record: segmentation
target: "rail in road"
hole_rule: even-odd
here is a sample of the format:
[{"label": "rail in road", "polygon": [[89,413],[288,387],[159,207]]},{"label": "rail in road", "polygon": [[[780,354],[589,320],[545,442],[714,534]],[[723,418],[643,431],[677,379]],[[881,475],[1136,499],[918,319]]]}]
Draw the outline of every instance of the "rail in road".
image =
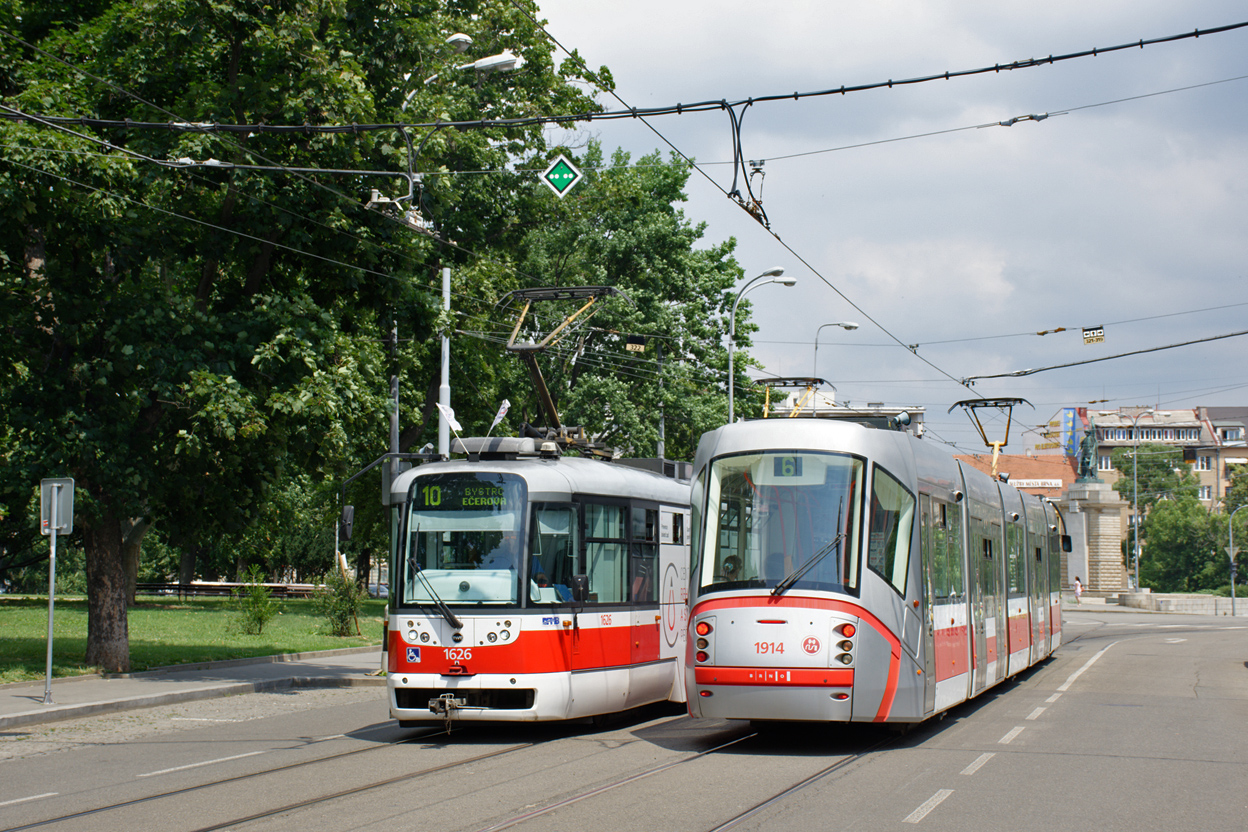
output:
[{"label": "rail in road", "polygon": [[[1068,643],[1050,661],[947,715],[903,734],[874,726],[800,727],[690,720],[677,714],[646,711],[603,731],[576,725],[405,731],[386,721],[297,742],[248,743],[246,734],[214,735],[232,753],[205,753],[206,746],[189,743],[146,767],[138,749],[83,791],[39,792],[24,778],[0,778],[0,823],[10,830],[44,828],[105,830],[152,826],[187,830],[349,828],[371,825],[490,832],[497,830],[690,830],[825,828],[832,817],[837,828],[983,828],[989,821],[1021,832],[1053,828],[1055,811],[1112,829],[1145,828],[1181,811],[1185,823],[1211,829],[1241,829],[1248,783],[1248,754],[1241,739],[1248,703],[1243,626],[1216,619],[1077,613],[1067,615]],[[57,771],[64,759],[25,762]]]}]

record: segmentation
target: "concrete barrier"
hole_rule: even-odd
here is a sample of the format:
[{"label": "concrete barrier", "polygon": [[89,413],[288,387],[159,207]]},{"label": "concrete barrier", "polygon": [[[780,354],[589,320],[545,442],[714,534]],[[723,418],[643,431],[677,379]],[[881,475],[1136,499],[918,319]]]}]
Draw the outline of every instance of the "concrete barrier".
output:
[{"label": "concrete barrier", "polygon": [[[1120,606],[1157,612],[1208,615],[1221,615],[1230,616],[1232,612],[1232,598],[1194,594],[1165,594],[1146,592],[1120,593],[1117,601]],[[1235,603],[1235,612],[1237,617],[1248,616],[1248,598],[1236,598]]]}]

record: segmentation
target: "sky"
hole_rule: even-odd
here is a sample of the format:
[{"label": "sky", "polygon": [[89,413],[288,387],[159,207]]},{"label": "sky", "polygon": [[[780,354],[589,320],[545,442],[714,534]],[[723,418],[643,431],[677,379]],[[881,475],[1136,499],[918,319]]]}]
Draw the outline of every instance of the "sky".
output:
[{"label": "sky", "polygon": [[[970,398],[1021,398],[1005,453],[1023,453],[1025,438],[1062,408],[1239,406],[1248,403],[1248,335],[1008,378],[979,379],[968,389],[962,379],[1087,361],[1248,330],[1248,28],[1026,69],[839,95],[754,104],[740,124],[743,158],[764,161],[761,197],[771,233],[724,195],[733,183],[731,121],[723,111],[581,125],[580,140],[589,135],[638,155],[673,146],[696,161],[683,211],[692,222],[707,222],[706,245],[732,238],[747,280],[776,265],[798,279],[795,287],[756,284],[747,295],[757,327],[749,353],[764,365],[754,376],[819,376],[833,383],[839,402],[925,407],[929,438],[960,454],[986,450],[973,424],[953,403]],[[623,102],[638,107],[805,92],[932,75],[1117,45],[1248,21],[1243,2],[1132,0],[1017,2],[966,0],[781,0],[767,5],[736,0],[632,0],[628,5],[589,0],[538,0],[549,34],[594,66],[607,65]],[[1006,424],[994,411],[982,412],[993,440]],[[1103,327],[1104,342],[1084,344],[1084,327]],[[999,125],[1014,117],[1049,114],[1049,118]],[[821,324],[859,322],[855,332]],[[608,110],[620,103],[600,94]]]}]

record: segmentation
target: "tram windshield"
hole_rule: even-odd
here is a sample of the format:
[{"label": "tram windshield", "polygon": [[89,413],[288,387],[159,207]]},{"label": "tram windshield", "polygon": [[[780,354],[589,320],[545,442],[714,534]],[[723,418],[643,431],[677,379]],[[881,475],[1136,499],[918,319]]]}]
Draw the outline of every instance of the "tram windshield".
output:
[{"label": "tram windshield", "polygon": [[402,603],[427,604],[439,600],[452,605],[490,605],[517,604],[522,550],[526,487],[519,476],[494,472],[472,473],[437,474],[416,478],[409,496],[406,541],[400,556]]},{"label": "tram windshield", "polygon": [[700,553],[700,583],[702,592],[737,588],[808,589],[856,592],[859,580],[858,557],[864,469],[862,461],[848,455],[802,451],[775,451],[724,457],[713,461],[694,491],[704,491],[706,530],[697,546]]}]

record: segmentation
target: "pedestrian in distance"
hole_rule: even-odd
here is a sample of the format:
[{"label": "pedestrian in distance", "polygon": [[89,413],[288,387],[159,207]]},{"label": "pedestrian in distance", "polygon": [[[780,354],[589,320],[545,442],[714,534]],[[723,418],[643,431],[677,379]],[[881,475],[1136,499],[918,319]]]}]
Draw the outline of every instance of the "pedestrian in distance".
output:
[{"label": "pedestrian in distance", "polygon": [[1074,587],[1075,601],[1077,605],[1081,604],[1081,597],[1083,590],[1083,586],[1079,577],[1077,575],[1074,580]]}]

